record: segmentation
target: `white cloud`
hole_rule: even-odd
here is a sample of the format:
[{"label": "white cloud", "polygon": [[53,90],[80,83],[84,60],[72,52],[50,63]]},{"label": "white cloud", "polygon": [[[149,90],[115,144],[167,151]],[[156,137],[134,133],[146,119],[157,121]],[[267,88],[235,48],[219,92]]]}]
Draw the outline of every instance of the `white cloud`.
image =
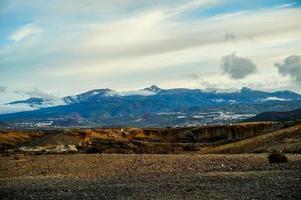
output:
[{"label": "white cloud", "polygon": [[287,4],[283,4],[275,7],[275,9],[279,9],[291,7],[295,5],[297,3],[285,3]]},{"label": "white cloud", "polygon": [[17,112],[28,111],[35,110],[38,108],[34,108],[27,104],[10,105],[4,104],[6,105],[1,105],[0,103],[0,114],[16,113]]},{"label": "white cloud", "polygon": [[[95,24],[91,27],[87,27],[88,32],[84,33],[79,40],[80,41],[77,54],[88,56],[90,62],[93,60],[98,63],[115,62],[119,60],[126,61],[134,58],[175,52],[176,51],[182,51],[187,49],[202,48],[209,45],[214,45],[224,43],[224,32],[226,27],[236,34],[240,36],[241,41],[247,38],[251,35],[256,38],[267,36],[271,38],[273,44],[273,36],[282,32],[289,32],[290,30],[297,29],[296,16],[290,16],[288,12],[262,13],[257,13],[253,15],[245,15],[238,19],[233,18],[223,21],[219,21],[214,23],[205,21],[201,21],[193,24],[182,23],[166,20],[161,12],[157,11],[147,13],[142,15],[108,24]],[[277,23],[270,25],[270,18],[274,18]],[[281,17],[287,18],[288,23],[283,23]],[[250,23],[255,25],[253,26],[246,25]]]},{"label": "white cloud", "polygon": [[15,101],[11,99],[4,101],[6,102],[0,102],[0,114],[5,114],[18,112],[35,110],[37,109],[55,106],[61,105],[65,105],[65,102],[59,97],[50,93],[45,92],[39,89],[36,88],[29,91],[14,91],[14,94],[17,95],[14,99],[20,101],[18,100],[23,100],[28,98],[29,95],[30,99],[32,97],[43,98],[43,101],[39,104],[31,103],[33,102],[27,103],[23,102],[11,104],[9,102]]},{"label": "white cloud", "polygon": [[26,25],[25,25],[20,28],[16,31],[9,37],[11,41],[12,40],[16,42],[20,41],[31,35],[37,34],[41,32],[43,30],[39,28],[32,24],[28,24]]},{"label": "white cloud", "polygon": [[[164,87],[199,87],[199,85],[177,78],[184,73],[198,73],[216,87],[231,86],[238,87],[244,83],[253,85],[249,80],[258,81],[257,88],[260,84],[265,88],[290,87],[291,82],[289,78],[275,75],[273,64],[284,57],[300,52],[301,41],[300,37],[301,31],[299,24],[301,13],[299,8],[290,8],[253,11],[242,11],[210,17],[203,16],[192,20],[179,19],[179,16],[197,8],[201,8],[211,6],[211,1],[187,1],[183,4],[170,2],[162,5],[157,2],[134,11],[103,19],[98,14],[108,10],[115,10],[116,6],[111,3],[101,3],[107,5],[99,5],[98,0],[81,7],[81,3],[64,2],[63,5],[53,3],[48,9],[43,8],[35,19],[44,27],[43,37],[38,37],[34,40],[23,40],[22,45],[14,42],[9,50],[0,49],[0,66],[13,66],[5,68],[6,74],[13,74],[5,78],[5,85],[18,83],[23,90],[34,87],[46,88],[50,91],[66,93],[71,91],[75,93],[89,89],[106,87],[124,89],[136,88],[142,85],[158,84]],[[237,52],[237,54],[252,60],[258,65],[258,73],[246,77],[244,81],[231,79],[223,75],[222,82],[218,81],[221,73],[219,63],[221,56],[226,55],[232,52]],[[228,32],[235,36],[235,42],[225,42],[225,36]],[[273,85],[264,85],[261,79],[271,78],[270,74],[274,74],[274,80],[265,82]],[[19,72],[15,74],[17,66],[21,66]],[[47,16],[43,18],[45,11]],[[216,78],[211,81],[210,77]],[[253,40],[248,39],[252,36]]]},{"label": "white cloud", "polygon": [[27,91],[15,91],[15,93],[18,93],[26,95],[30,97],[36,97],[50,100],[54,99],[58,99],[59,97],[51,93],[43,91],[37,88],[34,88],[34,89]]},{"label": "white cloud", "polygon": [[291,83],[289,78],[281,76],[276,70],[266,73],[261,71],[255,74],[253,74],[243,79],[235,80],[237,79],[232,79],[226,75],[217,74],[209,76],[201,76],[197,79],[190,79],[191,87],[196,87],[204,89],[211,88],[217,88],[223,90],[227,90],[234,91],[239,88],[245,87],[249,87],[255,89],[269,91],[281,90],[289,88]]},{"label": "white cloud", "polygon": [[187,3],[167,9],[166,14],[166,16],[170,17],[176,15],[192,10],[199,8],[211,6],[215,4],[218,4],[222,2],[219,0],[191,0],[193,1],[188,1]]}]

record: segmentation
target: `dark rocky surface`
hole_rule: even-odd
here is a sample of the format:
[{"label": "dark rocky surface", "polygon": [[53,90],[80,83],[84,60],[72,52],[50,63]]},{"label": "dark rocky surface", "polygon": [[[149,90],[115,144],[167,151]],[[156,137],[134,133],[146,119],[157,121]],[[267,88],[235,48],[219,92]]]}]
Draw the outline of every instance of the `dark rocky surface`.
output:
[{"label": "dark rocky surface", "polygon": [[289,162],[279,164],[269,164],[266,154],[214,155],[125,155],[113,154],[109,155],[99,154],[78,154],[74,155],[52,155],[30,156],[17,155],[0,157],[0,191],[1,199],[301,199],[301,155],[287,155]]}]

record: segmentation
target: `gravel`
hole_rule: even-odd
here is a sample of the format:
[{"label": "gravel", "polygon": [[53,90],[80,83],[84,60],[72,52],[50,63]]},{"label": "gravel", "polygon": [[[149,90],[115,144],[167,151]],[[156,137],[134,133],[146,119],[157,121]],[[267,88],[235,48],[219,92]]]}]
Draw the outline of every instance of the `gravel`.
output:
[{"label": "gravel", "polygon": [[75,154],[71,155],[42,155],[36,156],[22,155],[0,156],[0,199],[170,199],[289,199],[301,199],[301,155],[288,155],[288,163],[270,164],[266,154],[213,155],[198,155],[194,154],[172,155],[134,155],[122,154]]}]

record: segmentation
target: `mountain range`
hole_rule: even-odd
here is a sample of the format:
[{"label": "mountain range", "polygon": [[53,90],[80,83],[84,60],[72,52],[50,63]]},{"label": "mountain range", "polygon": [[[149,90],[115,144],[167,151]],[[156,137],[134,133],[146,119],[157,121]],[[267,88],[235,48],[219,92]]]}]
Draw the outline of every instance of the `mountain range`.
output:
[{"label": "mountain range", "polygon": [[259,113],[269,111],[286,111],[296,109],[301,107],[301,95],[290,91],[267,92],[255,90],[244,87],[239,90],[235,91],[205,90],[180,88],[172,89],[163,89],[154,85],[140,90],[121,92],[109,89],[96,89],[81,94],[55,99],[36,97],[32,97],[28,99],[10,102],[6,105],[13,106],[27,106],[32,110],[20,112],[0,115],[0,121],[12,124],[15,126],[41,127],[98,126],[134,126],[138,127],[187,126],[218,123],[230,123],[240,121],[254,116]]}]

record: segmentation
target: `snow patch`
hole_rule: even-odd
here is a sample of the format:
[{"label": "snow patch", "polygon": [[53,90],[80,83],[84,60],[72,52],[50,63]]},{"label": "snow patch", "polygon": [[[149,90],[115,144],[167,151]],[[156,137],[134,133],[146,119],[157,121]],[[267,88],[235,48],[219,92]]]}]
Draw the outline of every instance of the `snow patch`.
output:
[{"label": "snow patch", "polygon": [[225,100],[223,99],[212,99],[213,102],[222,103],[220,102],[225,102]]},{"label": "snow patch", "polygon": [[227,89],[215,88],[208,88],[201,90],[207,93],[217,93],[215,94],[224,93],[234,93],[242,91],[240,90],[242,89],[232,88]]},{"label": "snow patch", "polygon": [[183,115],[184,116],[177,116],[178,119],[182,119],[187,117]]},{"label": "snow patch", "polygon": [[292,99],[286,99],[273,96],[274,97],[268,97],[264,99],[261,100],[263,101],[289,101]]},{"label": "snow patch", "polygon": [[138,91],[112,91],[106,92],[105,96],[149,96],[156,95],[157,93],[152,91],[144,90],[140,90]]},{"label": "snow patch", "polygon": [[196,119],[200,119],[204,118],[204,116],[196,115],[194,115],[193,118]]}]

